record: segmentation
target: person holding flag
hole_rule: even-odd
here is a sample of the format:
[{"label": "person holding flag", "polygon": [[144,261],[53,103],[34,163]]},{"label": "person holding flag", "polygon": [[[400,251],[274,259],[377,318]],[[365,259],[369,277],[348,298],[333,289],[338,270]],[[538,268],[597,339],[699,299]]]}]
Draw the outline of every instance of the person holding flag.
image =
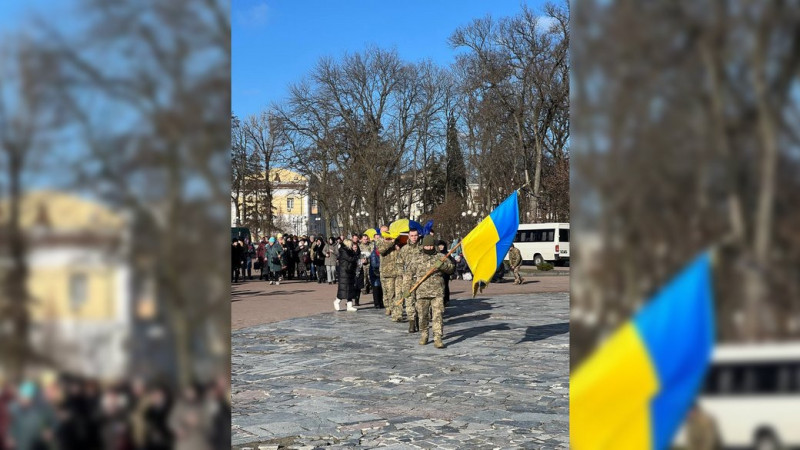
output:
[{"label": "person holding flag", "polygon": [[421,246],[422,250],[420,255],[409,269],[412,273],[413,277],[422,279],[431,268],[436,269],[432,276],[425,278],[416,291],[416,298],[415,305],[421,333],[419,344],[424,345],[428,344],[429,330],[429,323],[433,317],[431,326],[433,330],[434,344],[435,348],[445,348],[442,341],[443,333],[444,293],[445,288],[443,274],[452,274],[455,269],[454,264],[447,258],[441,261],[435,247],[435,238],[431,235],[426,235],[422,240]]},{"label": "person holding flag", "polygon": [[[441,258],[442,262],[461,247],[465,259],[473,274],[473,299],[477,293],[488,285],[512,244],[519,226],[518,189],[507,198],[473,229],[463,240],[453,247]],[[412,295],[422,282],[432,275],[435,269],[430,269],[408,290],[404,290],[394,305],[400,305],[403,299],[413,299]],[[400,256],[406,255],[408,261],[419,252],[419,246],[414,245],[412,250],[403,248]],[[409,230],[409,244],[417,241],[418,234],[412,239],[413,230]],[[406,286],[412,283],[417,275],[407,275]],[[410,324],[409,333],[413,330]]]}]

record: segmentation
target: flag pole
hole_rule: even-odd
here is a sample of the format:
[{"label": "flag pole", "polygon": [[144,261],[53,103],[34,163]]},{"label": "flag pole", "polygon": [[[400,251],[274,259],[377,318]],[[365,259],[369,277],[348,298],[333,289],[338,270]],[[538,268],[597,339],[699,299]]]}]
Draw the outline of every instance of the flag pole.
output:
[{"label": "flag pole", "polygon": [[[433,267],[409,290],[409,294],[413,293],[419,286],[437,270],[437,268]],[[449,256],[457,249],[461,246],[463,239],[447,253],[447,254],[443,256],[440,262],[446,261]],[[402,297],[395,302],[395,306],[400,306],[405,298],[406,297]]]}]

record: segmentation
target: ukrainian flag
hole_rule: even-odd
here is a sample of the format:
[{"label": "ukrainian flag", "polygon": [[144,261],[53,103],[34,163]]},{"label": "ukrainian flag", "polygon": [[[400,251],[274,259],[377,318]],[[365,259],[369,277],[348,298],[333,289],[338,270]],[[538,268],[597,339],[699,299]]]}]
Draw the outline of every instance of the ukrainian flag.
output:
[{"label": "ukrainian flag", "polygon": [[619,329],[572,374],[570,386],[570,425],[571,447],[580,450],[611,449],[668,449],[676,431],[696,396],[709,362],[715,334],[711,284],[711,261],[709,253],[698,258],[672,281],[626,324]]},{"label": "ukrainian flag", "polygon": [[506,255],[515,237],[519,224],[518,199],[517,190],[484,219],[462,240],[462,250],[467,263],[473,275],[473,297],[476,293],[481,282],[488,284]]}]

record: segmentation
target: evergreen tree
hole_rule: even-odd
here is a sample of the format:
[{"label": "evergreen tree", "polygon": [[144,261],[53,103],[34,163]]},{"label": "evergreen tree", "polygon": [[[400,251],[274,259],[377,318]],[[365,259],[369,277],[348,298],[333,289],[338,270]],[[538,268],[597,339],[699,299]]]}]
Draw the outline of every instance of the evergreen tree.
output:
[{"label": "evergreen tree", "polygon": [[446,151],[446,168],[445,172],[446,184],[446,190],[448,197],[451,192],[461,198],[465,198],[467,186],[466,179],[466,169],[463,156],[458,139],[455,116],[448,116]]}]

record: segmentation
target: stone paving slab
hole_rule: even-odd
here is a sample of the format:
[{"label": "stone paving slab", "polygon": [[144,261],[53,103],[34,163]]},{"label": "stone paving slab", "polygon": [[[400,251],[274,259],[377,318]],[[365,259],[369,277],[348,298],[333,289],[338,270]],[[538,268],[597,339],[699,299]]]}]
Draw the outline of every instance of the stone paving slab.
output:
[{"label": "stone paving slab", "polygon": [[506,295],[454,301],[445,313],[443,349],[418,345],[419,334],[407,334],[407,324],[392,323],[381,310],[363,309],[355,313],[332,312],[241,329],[232,334],[233,448],[350,448],[428,449],[449,448],[568,448],[569,297],[567,292]]}]

